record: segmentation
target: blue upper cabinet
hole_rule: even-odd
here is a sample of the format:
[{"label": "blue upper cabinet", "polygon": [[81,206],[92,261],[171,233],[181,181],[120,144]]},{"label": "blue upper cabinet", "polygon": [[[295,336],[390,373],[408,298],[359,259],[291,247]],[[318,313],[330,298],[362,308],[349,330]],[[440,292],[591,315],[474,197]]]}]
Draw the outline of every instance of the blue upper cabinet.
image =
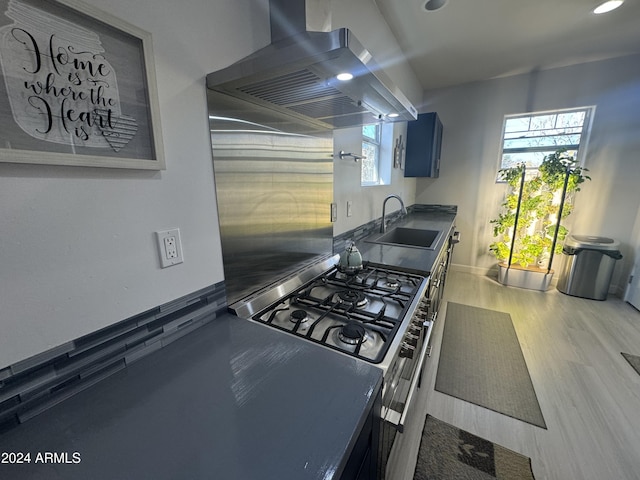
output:
[{"label": "blue upper cabinet", "polygon": [[404,174],[405,177],[430,177],[434,178],[439,176],[439,172],[443,127],[437,113],[431,112],[432,113],[419,114],[417,120],[408,122]]}]

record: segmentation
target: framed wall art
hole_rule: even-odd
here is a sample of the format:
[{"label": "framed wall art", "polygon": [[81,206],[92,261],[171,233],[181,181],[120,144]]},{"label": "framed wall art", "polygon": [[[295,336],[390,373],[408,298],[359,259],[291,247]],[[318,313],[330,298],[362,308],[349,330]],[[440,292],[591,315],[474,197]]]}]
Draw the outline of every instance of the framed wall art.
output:
[{"label": "framed wall art", "polygon": [[48,164],[160,170],[165,169],[151,37],[149,33],[77,0],[0,0],[0,162]]}]

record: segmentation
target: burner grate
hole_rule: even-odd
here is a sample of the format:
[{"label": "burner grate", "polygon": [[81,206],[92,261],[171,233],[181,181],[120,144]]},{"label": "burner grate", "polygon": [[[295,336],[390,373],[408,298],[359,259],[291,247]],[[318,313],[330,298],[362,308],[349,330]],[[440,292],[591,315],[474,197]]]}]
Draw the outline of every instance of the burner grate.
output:
[{"label": "burner grate", "polygon": [[382,362],[392,340],[395,336],[424,278],[416,275],[365,265],[357,275],[346,275],[333,268],[311,281],[289,293],[254,316],[256,320],[315,342],[374,363]]}]

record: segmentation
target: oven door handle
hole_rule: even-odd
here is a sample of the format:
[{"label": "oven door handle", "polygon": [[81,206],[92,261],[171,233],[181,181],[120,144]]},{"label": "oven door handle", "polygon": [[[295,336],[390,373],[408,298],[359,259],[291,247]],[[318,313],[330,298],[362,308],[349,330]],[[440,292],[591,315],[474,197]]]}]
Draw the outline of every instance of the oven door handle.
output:
[{"label": "oven door handle", "polygon": [[382,417],[389,423],[395,426],[397,430],[401,433],[404,431],[404,427],[406,420],[414,395],[416,392],[427,353],[429,344],[429,341],[433,325],[433,321],[427,321],[423,323],[427,328],[427,332],[424,339],[418,362],[416,367],[410,384],[408,396],[401,413],[393,409],[387,407],[383,407]]}]

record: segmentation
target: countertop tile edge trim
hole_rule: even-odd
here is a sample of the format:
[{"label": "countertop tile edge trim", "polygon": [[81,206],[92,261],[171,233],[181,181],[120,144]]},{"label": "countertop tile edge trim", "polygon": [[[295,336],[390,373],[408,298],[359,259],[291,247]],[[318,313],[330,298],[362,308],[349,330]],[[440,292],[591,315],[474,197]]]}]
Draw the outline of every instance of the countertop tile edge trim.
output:
[{"label": "countertop tile edge trim", "polygon": [[33,417],[151,353],[208,323],[227,310],[225,285],[222,281],[128,318],[4,368],[0,370],[0,434]]}]

